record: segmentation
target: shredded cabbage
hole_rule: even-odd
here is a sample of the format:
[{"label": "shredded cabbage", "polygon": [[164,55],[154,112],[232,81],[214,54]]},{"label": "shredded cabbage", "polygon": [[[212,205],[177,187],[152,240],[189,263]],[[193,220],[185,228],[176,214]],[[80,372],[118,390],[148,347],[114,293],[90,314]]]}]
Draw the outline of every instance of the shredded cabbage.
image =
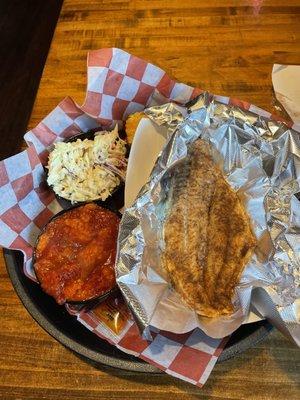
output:
[{"label": "shredded cabbage", "polygon": [[119,138],[117,125],[112,132],[103,131],[97,132],[93,140],[86,139],[82,140],[78,139],[74,142],[59,142],[55,143],[53,151],[50,153],[47,166],[48,170],[48,175],[47,182],[53,189],[55,193],[61,197],[69,200],[73,203],[101,199],[103,202],[125,178],[127,163],[126,156],[126,143]]}]

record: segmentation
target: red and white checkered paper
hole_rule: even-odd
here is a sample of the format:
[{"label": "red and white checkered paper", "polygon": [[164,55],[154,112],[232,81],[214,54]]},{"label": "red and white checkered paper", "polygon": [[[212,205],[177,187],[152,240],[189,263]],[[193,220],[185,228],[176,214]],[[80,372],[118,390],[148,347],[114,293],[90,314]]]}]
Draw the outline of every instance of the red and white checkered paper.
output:
[{"label": "red and white checkered paper", "polygon": [[[24,273],[30,278],[36,281],[31,262],[34,243],[39,232],[49,219],[61,209],[53,193],[46,187],[43,166],[47,161],[48,149],[54,142],[96,127],[110,127],[116,122],[121,123],[130,114],[144,109],[151,99],[155,90],[164,101],[174,101],[183,105],[202,91],[174,81],[160,68],[119,49],[110,48],[90,52],[88,56],[88,82],[85,103],[79,107],[70,97],[66,98],[32,130],[26,133],[24,137],[29,147],[21,153],[0,162],[0,245],[7,248],[21,250],[24,255]],[[105,339],[125,352],[139,357],[171,375],[200,386],[204,384],[216,362],[226,342],[210,338],[198,329],[187,334],[177,335],[160,331],[153,331],[153,341],[149,342],[142,339],[134,322],[130,320],[120,336],[113,335],[96,317],[92,312],[82,312],[77,315],[78,320],[100,337]],[[266,117],[272,117],[270,114],[248,103],[226,97],[214,96],[218,100],[227,104],[232,104]]]}]

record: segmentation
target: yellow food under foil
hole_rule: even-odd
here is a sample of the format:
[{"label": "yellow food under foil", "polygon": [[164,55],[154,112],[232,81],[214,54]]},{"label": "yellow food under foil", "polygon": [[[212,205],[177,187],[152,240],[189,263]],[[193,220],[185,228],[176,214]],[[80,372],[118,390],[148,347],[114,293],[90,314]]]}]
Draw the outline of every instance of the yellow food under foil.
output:
[{"label": "yellow food under foil", "polygon": [[127,139],[128,144],[132,144],[135,133],[138,126],[142,118],[145,118],[146,116],[147,115],[142,112],[136,112],[136,113],[129,115],[125,123],[125,128]]}]

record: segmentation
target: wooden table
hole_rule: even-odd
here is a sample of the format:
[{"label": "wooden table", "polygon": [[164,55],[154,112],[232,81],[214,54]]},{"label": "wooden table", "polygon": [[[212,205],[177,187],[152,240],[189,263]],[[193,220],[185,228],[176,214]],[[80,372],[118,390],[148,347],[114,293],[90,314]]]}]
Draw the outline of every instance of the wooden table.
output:
[{"label": "wooden table", "polygon": [[[133,1],[111,0],[95,1],[65,0],[46,65],[29,126],[31,128],[55,106],[65,95],[70,95],[80,104],[84,98],[86,79],[86,58],[88,50],[114,46],[125,49],[162,67],[178,80],[209,90],[214,93],[237,97],[274,112],[271,79],[272,63],[300,64],[300,0],[244,1],[211,0],[206,2],[195,0]],[[85,363],[50,337],[32,320],[16,295],[7,276],[3,258],[0,259],[0,337],[1,341],[0,358],[0,399],[68,399],[167,399],[174,397],[181,399],[207,398],[224,399],[300,399],[300,351],[277,332],[273,332],[266,341],[236,358],[216,366],[203,390],[165,375],[155,376],[105,368],[97,369]]]}]

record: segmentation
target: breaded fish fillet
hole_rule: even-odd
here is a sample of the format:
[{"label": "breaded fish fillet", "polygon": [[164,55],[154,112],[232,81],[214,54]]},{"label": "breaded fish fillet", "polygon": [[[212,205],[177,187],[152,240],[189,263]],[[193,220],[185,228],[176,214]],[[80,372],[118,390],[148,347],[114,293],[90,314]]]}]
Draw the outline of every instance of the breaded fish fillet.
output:
[{"label": "breaded fish fillet", "polygon": [[189,145],[187,158],[175,168],[171,180],[171,189],[169,194],[170,208],[164,227],[164,236],[165,248],[162,255],[162,262],[170,277],[171,282],[186,304],[195,310],[198,314],[209,317],[213,317],[233,313],[232,301],[234,290],[240,279],[243,269],[250,259],[256,244],[256,238],[252,232],[249,218],[239,198],[226,181],[222,173],[212,160],[209,145],[204,141],[200,139]]}]

